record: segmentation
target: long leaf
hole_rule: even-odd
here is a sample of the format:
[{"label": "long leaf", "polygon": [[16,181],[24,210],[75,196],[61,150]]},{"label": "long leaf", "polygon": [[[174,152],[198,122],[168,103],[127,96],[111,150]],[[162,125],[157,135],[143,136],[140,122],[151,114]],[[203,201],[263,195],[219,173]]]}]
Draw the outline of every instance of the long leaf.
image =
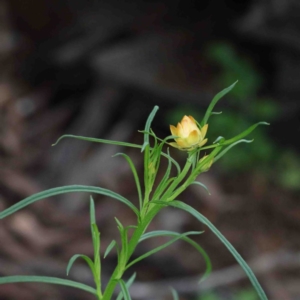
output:
[{"label": "long leaf", "polygon": [[[168,165],[165,173],[163,177],[160,181],[160,182],[157,187],[154,193],[152,198],[155,199],[157,199],[161,194],[167,186],[166,182],[168,181],[170,175],[172,164],[170,159],[168,159]],[[168,156],[169,154],[169,149],[168,151]]]},{"label": "long leaf", "polygon": [[153,119],[155,115],[159,108],[158,106],[155,106],[149,115],[145,125],[145,127],[144,132],[145,130],[144,137],[144,141],[141,152],[143,152],[146,146],[149,145],[149,137],[150,127]]},{"label": "long leaf", "polygon": [[214,107],[220,99],[224,96],[229,92],[231,91],[238,81],[237,81],[230,86],[226,88],[217,94],[215,96],[212,100],[207,110],[203,119],[200,124],[202,125],[200,126],[204,126],[207,122],[209,118],[212,113]]},{"label": "long leaf", "polygon": [[245,137],[251,133],[257,126],[262,125],[269,125],[269,123],[265,122],[259,122],[251,126],[247,129],[241,133],[230,139],[226,140],[222,143],[222,145],[226,145],[231,144]]},{"label": "long leaf", "polygon": [[231,144],[218,154],[214,159],[214,163],[219,159],[232,148],[238,144],[241,143],[250,143],[254,140],[248,140],[242,139],[240,140],[239,140]]},{"label": "long leaf", "polygon": [[[126,283],[126,288],[127,286],[128,290],[134,281],[136,276],[136,273],[134,273],[129,279]],[[117,300],[121,300],[123,299],[123,295],[122,290],[118,295],[116,299]]]},{"label": "long leaf", "polygon": [[179,300],[179,297],[177,291],[173,288],[171,286],[170,290],[171,289],[173,300]]},{"label": "long leaf", "polygon": [[95,270],[93,261],[87,256],[82,254],[76,254],[74,255],[70,258],[68,265],[67,266],[66,272],[68,276],[70,271],[70,270],[72,266],[77,258],[81,258],[84,259],[89,266],[94,276],[95,272]]},{"label": "long leaf", "polygon": [[106,258],[106,257],[110,252],[115,245],[116,245],[116,241],[114,240],[112,240],[110,244],[108,246],[104,254],[104,258]]},{"label": "long leaf", "polygon": [[[134,148],[142,149],[143,146],[141,145],[130,143],[123,142],[117,141],[113,141],[104,139],[100,139],[88,137],[73,135],[67,134],[62,136],[51,146],[54,146],[58,144],[62,139],[67,138],[72,138],[86,141],[93,142],[122,146]],[[180,169],[179,165],[174,159],[170,157],[170,158],[172,162],[176,167],[178,171],[178,173],[180,173]],[[169,158],[167,154],[163,152],[162,151],[162,156]]]},{"label": "long leaf", "polygon": [[97,296],[96,291],[95,289],[87,285],[74,281],[63,279],[53,277],[39,276],[9,276],[5,277],[0,277],[0,284],[19,283],[32,283],[30,282],[41,283],[51,284],[62,285],[80,289],[95,295],[96,296]]},{"label": "long leaf", "polygon": [[66,134],[62,136],[51,146],[56,146],[62,139],[67,138],[73,138],[86,141],[93,142],[108,144],[135,148],[141,148],[141,145],[131,143],[116,141],[95,138],[80,136],[68,134]]},{"label": "long leaf", "polygon": [[126,270],[134,264],[140,261],[157,252],[167,247],[176,241],[184,237],[184,236],[191,235],[199,234],[202,232],[185,232],[187,233],[180,234],[176,236],[174,233],[175,238],[163,244],[164,245],[159,246],[152,250],[142,255],[129,263],[126,267]]},{"label": "long leaf", "polygon": [[205,184],[202,183],[197,181],[194,181],[190,184],[198,185],[205,189],[208,194],[211,195],[211,194]]},{"label": "long leaf", "polygon": [[192,215],[196,218],[201,222],[209,227],[212,231],[222,242],[232,254],[244,270],[257,292],[261,300],[266,300],[268,299],[265,293],[254,274],[243,258],[241,256],[235,249],[232,245],[221,233],[207,218],[197,211],[192,207],[180,201],[173,201],[165,204],[171,206],[172,206],[186,211]]},{"label": "long leaf", "polygon": [[86,192],[99,194],[111,197],[125,204],[133,210],[138,217],[139,213],[137,208],[128,200],[122,196],[110,190],[98,187],[79,185],[73,185],[69,186],[66,186],[49,189],[45,191],[40,192],[28,197],[6,209],[0,213],[0,220],[23,208],[39,200],[47,198],[53,196],[66,193],[77,192]]},{"label": "long leaf", "polygon": [[[208,276],[211,272],[212,268],[211,262],[209,257],[205,250],[197,243],[188,237],[187,236],[183,236],[179,233],[171,231],[161,230],[157,230],[159,231],[154,231],[143,234],[140,239],[139,242],[141,242],[147,239],[160,236],[181,236],[181,239],[193,246],[202,255],[205,261],[206,265],[206,270],[201,278],[200,282],[201,281],[208,277]],[[201,232],[192,232],[190,233],[199,234],[203,232]]]},{"label": "long leaf", "polygon": [[123,295],[124,299],[127,300],[131,300],[131,299],[128,288],[125,283],[121,278],[119,281],[118,281],[121,287],[121,288]]},{"label": "long leaf", "polygon": [[130,157],[127,155],[123,153],[118,153],[114,156],[120,155],[124,157],[128,163],[130,167],[133,174],[136,186],[138,193],[140,209],[142,208],[142,194],[141,187],[138,174],[137,173],[136,169]]}]

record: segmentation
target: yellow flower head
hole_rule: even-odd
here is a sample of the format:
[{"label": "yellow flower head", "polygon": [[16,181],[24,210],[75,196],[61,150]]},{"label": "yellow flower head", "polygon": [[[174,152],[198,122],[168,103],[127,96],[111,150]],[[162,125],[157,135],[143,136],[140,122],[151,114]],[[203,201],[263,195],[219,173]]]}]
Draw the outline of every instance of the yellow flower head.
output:
[{"label": "yellow flower head", "polygon": [[172,135],[177,137],[173,143],[170,143],[170,145],[184,151],[189,151],[198,147],[202,147],[207,141],[205,138],[206,133],[208,128],[208,124],[206,124],[201,128],[198,127],[195,119],[191,116],[184,116],[181,121],[177,125],[177,127],[170,125],[170,128]]}]

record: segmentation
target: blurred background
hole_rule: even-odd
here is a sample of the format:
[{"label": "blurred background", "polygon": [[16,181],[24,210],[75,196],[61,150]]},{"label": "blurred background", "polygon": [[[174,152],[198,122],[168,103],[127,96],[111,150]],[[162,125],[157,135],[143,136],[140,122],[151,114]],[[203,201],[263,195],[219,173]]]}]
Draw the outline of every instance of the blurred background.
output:
[{"label": "blurred background", "polygon": [[[271,126],[258,127],[252,134],[253,143],[236,147],[199,178],[211,191],[210,197],[197,186],[192,186],[180,197],[211,220],[236,248],[251,266],[270,299],[287,300],[300,300],[300,203],[300,158],[299,154],[300,112],[300,2],[296,0],[230,0],[174,1],[30,0],[1,0],[0,5],[0,164],[0,206],[1,210],[32,194],[48,188],[71,184],[89,184],[111,189],[138,203],[134,181],[126,161],[112,155],[121,151],[130,155],[142,175],[142,156],[136,150],[66,139],[54,148],[50,145],[64,133],[139,143],[143,142],[140,130],[154,105],[161,107],[151,126],[159,137],[169,135],[169,124],[177,124],[185,113],[200,119],[214,94],[238,80],[237,86],[215,109],[224,113],[210,118],[208,137],[211,143],[218,136],[231,137],[258,121],[270,122]],[[167,207],[155,218],[150,230],[164,229],[182,232],[189,230],[207,230],[195,239],[211,256],[213,271],[209,278],[198,286],[197,281],[205,269],[205,262],[190,246],[179,242],[136,265],[137,279],[131,290],[133,299],[149,300],[171,299],[169,286],[176,288],[182,299],[205,300],[254,300],[258,299],[245,275],[229,252],[207,228],[183,212]],[[17,275],[42,275],[66,278],[65,271],[68,260],[75,253],[93,255],[89,227],[89,195],[80,193],[43,200],[1,221],[0,232],[0,276]],[[94,299],[90,295],[70,288],[38,284],[0,285],[0,300]],[[123,205],[105,197],[95,196],[97,220],[101,232],[103,253],[111,240],[119,238],[114,219],[115,215],[125,224],[135,224],[134,215]],[[93,285],[93,280],[86,265],[78,260],[71,271],[69,278]],[[106,280],[116,264],[116,253],[111,253],[104,261],[102,277]],[[163,238],[140,245],[136,256],[164,242]],[[173,149],[171,154],[183,163],[186,157]]]}]

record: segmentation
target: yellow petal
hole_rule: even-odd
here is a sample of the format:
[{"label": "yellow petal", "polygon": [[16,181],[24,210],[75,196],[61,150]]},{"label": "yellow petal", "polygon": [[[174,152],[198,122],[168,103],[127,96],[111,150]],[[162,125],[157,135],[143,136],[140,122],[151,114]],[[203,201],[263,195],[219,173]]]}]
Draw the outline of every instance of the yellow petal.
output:
[{"label": "yellow petal", "polygon": [[185,117],[183,118],[180,125],[182,130],[180,136],[183,137],[188,137],[189,134],[191,130],[190,127],[191,127],[190,120],[187,116],[183,116]]},{"label": "yellow petal", "polygon": [[179,138],[177,139],[176,140],[176,141],[179,147],[182,148],[187,148],[191,146],[185,141],[187,140]]},{"label": "yellow petal", "polygon": [[204,138],[205,137],[208,129],[208,124],[206,124],[201,128],[202,138]]},{"label": "yellow petal", "polygon": [[207,138],[203,140],[197,145],[200,147],[201,147],[205,144],[207,144],[205,143],[209,140]]},{"label": "yellow petal", "polygon": [[191,120],[193,122],[196,124],[196,120],[190,115],[191,116],[188,116]]},{"label": "yellow petal", "polygon": [[170,130],[173,136],[178,136],[178,132],[176,127],[172,125],[170,125]]},{"label": "yellow petal", "polygon": [[193,130],[189,135],[187,139],[187,142],[189,145],[190,146],[197,144],[198,141],[199,143],[199,132],[196,131],[198,130]]}]

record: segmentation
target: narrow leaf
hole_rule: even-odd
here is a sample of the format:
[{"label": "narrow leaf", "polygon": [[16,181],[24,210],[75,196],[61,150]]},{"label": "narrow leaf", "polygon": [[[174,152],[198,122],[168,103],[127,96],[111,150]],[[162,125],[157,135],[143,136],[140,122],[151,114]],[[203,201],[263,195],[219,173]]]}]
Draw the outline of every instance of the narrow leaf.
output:
[{"label": "narrow leaf", "polygon": [[236,84],[239,81],[237,81],[230,86],[226,88],[217,94],[215,96],[212,100],[207,110],[203,119],[200,124],[203,126],[207,123],[210,116],[211,115],[214,108],[214,107],[220,99],[233,89]]},{"label": "narrow leaf", "polygon": [[[197,243],[188,237],[184,236],[180,238],[188,243],[196,249],[201,254],[205,261],[206,265],[206,269],[203,275],[200,280],[200,282],[207,278],[210,273],[211,273],[212,267],[210,259],[208,255],[204,249]],[[160,236],[180,236],[181,234],[176,232],[163,230],[157,230],[159,231],[154,231],[143,234],[139,241],[140,242],[141,242],[147,239]],[[202,232],[189,232],[192,234],[200,234],[204,232]]]},{"label": "narrow leaf", "polygon": [[205,184],[202,183],[197,181],[193,181],[191,184],[199,185],[200,186],[206,190],[209,195],[211,195],[211,194]]},{"label": "narrow leaf", "polygon": [[87,285],[74,281],[63,279],[53,277],[39,276],[9,276],[5,277],[0,277],[0,284],[19,283],[30,283],[28,282],[43,283],[61,285],[67,286],[80,289],[95,295],[96,297],[97,295],[96,290],[93,288]]},{"label": "narrow leaf", "polygon": [[112,240],[110,244],[108,246],[104,254],[104,258],[106,258],[106,257],[110,252],[115,245],[116,245],[116,241],[114,240]]},{"label": "narrow leaf", "polygon": [[171,240],[160,246],[159,246],[152,250],[142,255],[131,262],[126,266],[126,270],[134,264],[140,261],[157,252],[167,247],[176,241],[188,235],[190,235],[201,234],[198,232],[185,232],[187,233],[180,234],[176,236],[174,233],[175,238]]},{"label": "narrow leaf", "polygon": [[259,122],[251,126],[247,129],[241,133],[230,139],[226,140],[225,141],[222,145],[226,145],[231,144],[245,137],[251,133],[257,126],[262,125],[269,125],[269,123],[265,122]]},{"label": "narrow leaf", "polygon": [[129,291],[125,283],[121,278],[119,281],[119,282],[123,295],[125,300],[131,300],[130,293],[129,295]]},{"label": "narrow leaf", "polygon": [[73,264],[77,258],[81,258],[84,259],[90,268],[94,276],[95,272],[94,265],[92,260],[87,256],[82,254],[76,254],[72,256],[68,263],[66,271],[67,276],[68,276],[71,268]]},{"label": "narrow leaf", "polygon": [[172,296],[173,296],[173,300],[179,300],[179,297],[177,291],[173,288],[171,286],[170,290],[171,288]]},{"label": "narrow leaf", "polygon": [[99,194],[111,197],[125,204],[133,210],[138,217],[139,213],[137,208],[128,200],[122,196],[110,190],[98,187],[79,185],[72,185],[70,186],[65,186],[49,189],[35,194],[28,197],[6,209],[0,213],[0,220],[23,208],[39,200],[47,198],[53,196],[66,193],[77,192],[86,192]]},{"label": "narrow leaf", "polygon": [[136,186],[138,193],[140,209],[142,208],[142,194],[141,187],[138,174],[137,173],[136,169],[130,157],[127,155],[123,153],[118,153],[114,156],[120,155],[124,157],[128,163],[130,167],[133,174]]},{"label": "narrow leaf", "polygon": [[95,208],[94,200],[93,199],[91,195],[90,198],[90,223],[92,227],[92,224],[96,224]]},{"label": "narrow leaf", "polygon": [[192,215],[196,218],[201,222],[209,227],[212,231],[222,242],[232,254],[244,270],[257,292],[261,300],[267,300],[267,297],[254,274],[243,258],[241,256],[235,249],[232,245],[221,233],[208,219],[192,207],[180,201],[173,201],[166,204],[186,211]]},{"label": "narrow leaf", "polygon": [[239,140],[231,144],[222,151],[214,158],[214,162],[215,162],[219,159],[232,148],[238,144],[241,143],[250,143],[254,140],[248,140],[243,139]]},{"label": "narrow leaf", "polygon": [[135,148],[140,148],[143,146],[136,144],[128,143],[124,142],[102,139],[87,137],[68,134],[62,136],[51,146],[56,146],[62,139],[67,138],[72,138],[86,141],[93,142],[108,144]]},{"label": "narrow leaf", "polygon": [[[129,279],[126,283],[126,288],[127,286],[128,290],[134,281],[136,276],[136,273],[134,273]],[[123,293],[121,292],[117,295],[119,296],[115,299],[118,300],[122,300],[123,298]]]},{"label": "narrow leaf", "polygon": [[[67,134],[60,137],[52,146],[54,146],[58,144],[59,142],[60,141],[65,138],[72,138],[87,141],[92,142],[103,143],[107,144],[116,145],[134,148],[142,149],[143,146],[141,145],[123,142],[118,141],[114,141],[102,139],[93,138],[89,137],[79,136]],[[173,164],[177,166],[177,170],[179,166],[177,162],[172,158],[171,159]],[[167,157],[167,154],[163,152],[162,151],[162,156]]]},{"label": "narrow leaf", "polygon": [[150,132],[150,127],[153,119],[155,115],[159,108],[158,106],[155,106],[152,111],[149,115],[145,125],[145,127],[144,132],[145,130],[144,137],[144,142],[142,147],[141,152],[143,152],[146,146],[149,145],[149,133],[146,132]]}]

